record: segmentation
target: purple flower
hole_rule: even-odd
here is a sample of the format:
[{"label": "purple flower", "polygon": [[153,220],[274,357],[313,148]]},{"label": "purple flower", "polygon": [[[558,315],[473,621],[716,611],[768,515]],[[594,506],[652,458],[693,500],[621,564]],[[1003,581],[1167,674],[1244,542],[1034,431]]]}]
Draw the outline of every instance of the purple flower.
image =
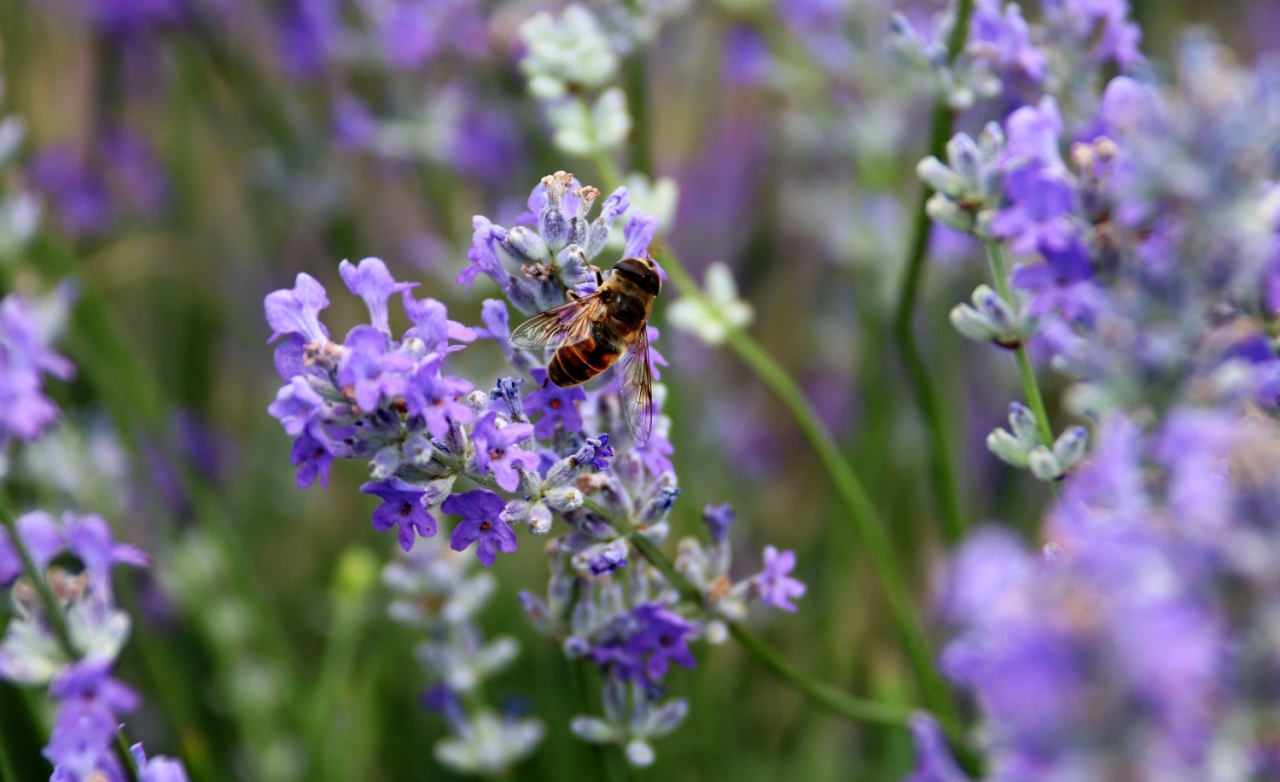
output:
[{"label": "purple flower", "polygon": [[752,580],[760,594],[762,602],[766,605],[795,613],[796,608],[790,599],[802,597],[806,591],[806,585],[789,576],[796,566],[796,554],[791,550],[779,552],[774,546],[766,546],[764,550],[764,570]]},{"label": "purple flower", "polygon": [[336,0],[285,0],[276,21],[276,33],[278,41],[278,54],[288,74],[295,78],[307,78],[320,74],[343,31],[342,17]]},{"label": "purple flower", "polygon": [[674,447],[667,438],[656,432],[649,437],[645,444],[637,448],[633,448],[633,452],[638,454],[647,470],[654,475],[658,475],[675,470],[669,457],[674,453]]},{"label": "purple flower", "polygon": [[936,719],[924,712],[916,712],[910,717],[909,728],[916,747],[916,765],[914,771],[901,782],[970,782],[969,777],[962,772],[952,755],[945,736]]},{"label": "purple flower", "polygon": [[103,764],[117,729],[118,714],[134,710],[140,701],[134,691],[109,675],[112,661],[81,661],[67,667],[50,684],[49,693],[60,701],[49,743],[42,753],[55,765],[55,773],[70,774],[72,779],[87,780]]},{"label": "purple flower", "polygon": [[730,527],[736,519],[736,515],[729,502],[719,505],[708,504],[704,507],[702,518],[708,529],[711,539],[716,543],[721,543],[726,539]]},{"label": "purple flower", "polygon": [[481,107],[473,107],[462,115],[454,129],[450,150],[449,163],[462,177],[497,184],[520,166],[524,156],[520,126],[509,112]]},{"label": "purple flower", "polygon": [[1005,180],[1004,191],[1008,204],[991,219],[991,232],[995,237],[1009,241],[1013,251],[1024,256],[1043,248],[1056,249],[1065,248],[1075,240],[1069,217],[1076,200],[1075,188],[1064,177],[1037,162],[1022,166],[1009,173]]},{"label": "purple flower", "polygon": [[304,377],[295,377],[291,382],[280,389],[275,402],[267,407],[269,414],[278,419],[287,434],[297,437],[322,418],[327,403]]},{"label": "purple flower", "polygon": [[268,343],[288,334],[297,334],[305,340],[305,344],[326,345],[329,340],[327,329],[319,322],[319,312],[330,305],[324,287],[307,273],[298,273],[294,289],[288,290],[278,290],[268,295],[265,300],[266,318],[273,331]]},{"label": "purple flower", "polygon": [[563,388],[547,381],[547,373],[545,368],[538,367],[531,371],[531,375],[540,387],[524,397],[523,403],[530,418],[540,413],[542,417],[535,423],[534,434],[541,439],[548,439],[554,434],[556,423],[560,422],[566,432],[580,432],[584,423],[576,404],[586,400],[586,393],[578,386]]},{"label": "purple flower", "polygon": [[360,492],[379,496],[383,502],[373,513],[372,526],[376,530],[383,533],[395,526],[398,530],[397,535],[400,546],[406,553],[412,549],[415,539],[415,533],[423,537],[433,537],[437,531],[437,522],[420,502],[427,492],[394,476],[386,480],[367,483],[361,486]]},{"label": "purple flower", "polygon": [[[628,221],[624,228],[624,235],[626,242],[623,257],[642,257],[646,255],[658,228],[658,220],[656,216],[640,212],[636,212]],[[665,272],[659,269],[660,275],[665,281],[666,277]]]},{"label": "purple flower", "polygon": [[505,501],[496,493],[482,489],[476,489],[462,494],[455,494],[446,499],[441,508],[444,513],[463,516],[463,520],[454,528],[450,540],[450,547],[455,551],[463,551],[473,542],[477,543],[476,555],[479,561],[487,567],[493,565],[496,560],[496,552],[509,553],[517,551],[518,543],[516,535],[500,517],[506,505]]},{"label": "purple flower", "polygon": [[972,17],[969,50],[979,58],[990,60],[997,70],[1015,73],[1034,83],[1039,83],[1045,78],[1047,71],[1047,58],[1032,42],[1028,25],[1022,16],[1021,9],[1015,2],[1005,5],[1001,14],[1001,0],[989,0],[977,3]]},{"label": "purple flower", "polygon": [[632,675],[641,674],[650,681],[656,682],[666,677],[671,661],[687,668],[696,667],[696,661],[688,646],[688,641],[695,631],[692,624],[658,603],[643,603],[632,611],[632,619],[639,624],[637,631],[627,639],[625,649],[630,658],[643,666]]},{"label": "purple flower", "polygon": [[131,752],[138,767],[138,782],[190,782],[184,764],[179,760],[164,756],[156,756],[149,759],[141,742],[131,746]]},{"label": "purple flower", "polygon": [[1013,112],[1006,121],[1006,160],[1014,165],[1030,162],[1038,162],[1055,174],[1063,173],[1066,169],[1061,157],[1060,140],[1063,130],[1063,120],[1056,101],[1051,96],[1045,96],[1037,106],[1025,106]]},{"label": "purple flower", "polygon": [[290,456],[290,463],[299,467],[296,476],[296,484],[298,488],[303,489],[310,487],[318,476],[322,487],[327,487],[334,456],[324,443],[305,433],[297,437],[293,444]]},{"label": "purple flower", "polygon": [[506,359],[510,362],[516,350],[510,341],[509,313],[505,302],[497,299],[487,299],[482,303],[481,320],[485,325],[485,329],[475,329],[476,335],[480,338],[494,340]]},{"label": "purple flower", "polygon": [[25,441],[34,440],[58,418],[58,408],[43,392],[41,373],[47,372],[63,379],[70,379],[74,374],[74,367],[67,359],[48,348],[46,336],[23,299],[11,293],[0,302],[0,435],[12,436]]},{"label": "purple flower", "polygon": [[399,283],[394,280],[382,259],[370,257],[363,259],[357,267],[345,259],[339,264],[339,272],[345,284],[352,293],[361,297],[369,310],[371,325],[389,336],[391,335],[387,302],[388,298],[395,293],[407,292],[418,285],[418,283]]},{"label": "purple flower", "polygon": [[476,277],[481,273],[486,274],[508,294],[513,284],[512,278],[500,261],[495,248],[496,244],[506,238],[506,232],[503,228],[493,225],[488,219],[481,216],[474,216],[473,221],[473,243],[467,254],[469,265],[460,272],[456,280],[457,284],[465,284],[469,292]]},{"label": "purple flower", "polygon": [[529,424],[510,423],[502,427],[497,426],[498,414],[491,410],[476,421],[472,434],[475,450],[475,468],[482,471],[487,469],[494,477],[500,487],[506,491],[516,491],[520,478],[517,468],[536,471],[540,460],[536,453],[515,448],[515,444],[529,438],[533,433],[533,426]]},{"label": "purple flower", "polygon": [[473,342],[477,336],[475,331],[457,322],[448,319],[445,305],[434,299],[415,300],[411,293],[405,292],[402,296],[405,310],[414,326],[405,336],[415,336],[423,341],[428,353],[442,353],[460,349],[460,346],[449,346],[448,341]]},{"label": "purple flower", "polygon": [[149,565],[149,557],[145,552],[133,545],[116,543],[105,519],[97,514],[76,515],[68,512],[63,515],[62,525],[68,549],[82,562],[89,577],[91,588],[102,594],[111,594],[111,574],[114,564],[125,564],[141,567]]},{"label": "purple flower", "polygon": [[90,172],[69,145],[59,144],[44,150],[35,157],[28,168],[32,185],[52,202],[67,231],[76,236],[92,236],[104,232],[115,218],[115,211],[105,181]]},{"label": "purple flower", "polygon": [[385,333],[371,326],[358,326],[349,333],[344,344],[346,349],[340,363],[337,378],[347,398],[353,398],[362,412],[367,413],[376,409],[383,398],[390,399],[404,394],[406,387],[406,375],[412,366],[412,361],[407,355],[388,352],[389,338]]},{"label": "purple flower", "polygon": [[[43,511],[33,511],[23,515],[16,520],[17,530],[23,544],[38,570],[43,571],[49,562],[65,549],[66,544],[62,529],[51,515]],[[0,527],[0,586],[6,585],[22,574],[23,567],[19,556],[10,539],[8,529]]]},{"label": "purple flower", "polygon": [[742,87],[756,87],[765,83],[774,64],[764,37],[755,28],[740,24],[731,28],[725,39],[722,58],[723,78],[730,85]]},{"label": "purple flower", "polygon": [[448,433],[450,421],[462,424],[471,423],[474,415],[470,406],[458,400],[473,390],[472,384],[465,380],[450,376],[441,376],[440,371],[444,356],[438,355],[421,363],[410,378],[404,391],[406,405],[411,414],[422,416],[432,437],[443,437]]},{"label": "purple flower", "polygon": [[1083,243],[1073,238],[1060,248],[1042,245],[1039,249],[1045,259],[1044,263],[1016,267],[1012,276],[1012,282],[1015,287],[1032,292],[1030,312],[1038,317],[1057,312],[1070,322],[1091,322],[1104,307],[1105,294],[1094,278],[1092,259]]}]

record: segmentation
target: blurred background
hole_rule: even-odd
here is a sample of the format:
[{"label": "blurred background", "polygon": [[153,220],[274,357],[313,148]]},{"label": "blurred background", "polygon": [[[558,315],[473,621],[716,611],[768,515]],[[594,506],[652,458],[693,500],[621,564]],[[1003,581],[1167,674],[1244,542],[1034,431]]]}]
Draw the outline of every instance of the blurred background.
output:
[{"label": "blurred background", "polygon": [[[153,568],[120,577],[136,629],[117,671],[148,698],[129,726],[151,751],[183,756],[194,780],[452,780],[431,752],[446,723],[421,705],[425,677],[413,658],[414,633],[386,618],[387,595],[377,576],[396,544],[371,530],[363,464],[338,463],[328,488],[296,489],[287,436],[265,410],[278,388],[261,301],[304,270],[339,292],[338,261],[374,256],[472,326],[495,288],[483,278],[470,294],[453,280],[465,263],[475,213],[509,226],[542,175],[563,169],[604,188],[593,162],[559,152],[519,69],[521,22],[564,4],[510,0],[0,0],[1,108],[27,126],[4,187],[37,195],[44,208],[33,237],[17,250],[13,214],[0,227],[5,288],[43,294],[68,275],[79,287],[61,347],[81,370],[73,382],[53,387],[66,423],[9,464],[25,504],[99,511],[154,556]],[[601,0],[589,4],[618,54],[634,125],[622,152],[636,199],[663,220],[663,240],[699,278],[709,262],[725,261],[757,314],[751,330],[799,383],[864,478],[925,604],[941,541],[928,487],[924,435],[891,332],[918,186],[913,169],[927,148],[932,97],[926,79],[896,58],[885,31],[895,10],[923,24],[943,3],[875,0]],[[760,631],[800,668],[848,690],[903,701],[910,683],[886,609],[849,524],[792,419],[735,358],[667,327],[658,304],[675,462],[683,491],[672,518],[674,536],[696,532],[704,503],[732,502],[746,546],[795,548],[808,589],[797,615],[773,615]],[[661,743],[658,762],[641,777],[676,780],[898,780],[912,765],[905,731],[857,725],[821,712],[729,644],[697,649],[697,671],[675,670],[671,689],[691,701],[689,723]],[[1049,488],[989,457],[983,442],[1018,386],[1011,361],[954,333],[946,315],[986,274],[965,238],[935,231],[918,333],[961,440],[961,495],[971,514],[1033,532]],[[486,633],[517,638],[523,654],[485,689],[493,703],[542,716],[547,738],[508,779],[598,779],[598,757],[566,729],[577,709],[570,669],[559,648],[533,631],[518,607],[517,591],[544,589],[546,557],[529,544],[497,565],[500,589],[480,619]],[[1176,37],[1191,24],[1208,24],[1246,61],[1280,45],[1280,7],[1271,0],[1133,0],[1151,70],[1163,72]],[[22,780],[45,778],[41,694],[0,683],[0,726]],[[483,386],[504,370],[498,348],[483,342],[459,355],[457,372]],[[365,317],[356,298],[336,294],[325,321],[339,335]],[[987,117],[963,115],[959,126],[976,130]]]}]

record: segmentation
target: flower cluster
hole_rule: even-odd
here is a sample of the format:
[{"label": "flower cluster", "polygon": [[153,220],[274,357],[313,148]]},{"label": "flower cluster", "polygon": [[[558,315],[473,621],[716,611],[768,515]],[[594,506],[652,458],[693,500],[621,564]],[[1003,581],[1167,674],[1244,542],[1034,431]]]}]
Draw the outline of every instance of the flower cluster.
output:
[{"label": "flower cluster", "polygon": [[487,706],[480,706],[483,682],[508,666],[518,653],[518,643],[510,637],[500,637],[486,643],[476,617],[492,597],[497,582],[491,573],[469,574],[473,560],[446,547],[440,537],[424,541],[383,569],[383,581],[393,596],[389,609],[391,617],[423,635],[415,654],[432,680],[424,699],[427,706],[445,716],[451,736],[436,743],[435,752],[441,763],[459,772],[488,776],[499,775],[534,751],[544,735],[544,726],[538,719],[511,714],[499,714]]},{"label": "flower cluster", "polygon": [[[1044,477],[1065,477],[1060,496],[1045,518],[1043,551],[1032,554],[1010,533],[988,528],[970,537],[950,563],[940,603],[956,635],[941,656],[946,675],[974,696],[993,779],[1146,779],[1271,778],[1276,767],[1272,674],[1280,647],[1266,631],[1277,608],[1277,460],[1274,447],[1280,361],[1269,325],[1277,309],[1269,286],[1280,263],[1280,216],[1275,195],[1280,84],[1274,65],[1234,66],[1215,42],[1197,33],[1181,44],[1179,85],[1171,91],[1121,75],[1105,86],[1094,115],[1070,127],[1051,99],[1018,109],[1004,123],[1009,145],[991,164],[999,175],[976,208],[975,230],[991,244],[1006,243],[1024,260],[1008,281],[1026,297],[1037,326],[1028,346],[1071,380],[1065,404],[1097,427],[1097,446],[1083,461],[1084,432],[1070,428],[1049,447],[1036,434],[1036,420],[1018,404],[1010,413],[1011,432],[996,429],[987,442],[998,456]],[[963,780],[931,722],[916,723],[920,780]],[[1103,29],[1098,48],[1121,58],[1135,35],[1120,22]],[[975,209],[940,186],[948,210]]]},{"label": "flower cluster", "polygon": [[[475,770],[494,759],[493,742],[506,746],[503,767],[531,750],[539,736],[528,722],[504,720],[489,712],[473,713],[458,700],[515,651],[503,641],[482,645],[470,617],[492,587],[489,577],[465,578],[460,562],[442,548],[441,516],[460,516],[449,533],[449,549],[460,553],[475,545],[476,558],[487,567],[519,547],[518,528],[547,536],[558,518],[566,530],[546,546],[553,575],[545,598],[522,593],[524,609],[538,629],[560,641],[568,657],[593,661],[605,675],[606,715],[576,719],[572,729],[586,740],[623,744],[632,763],[644,766],[654,758],[649,741],[675,729],[688,709],[682,700],[664,700],[662,683],[671,665],[694,666],[689,644],[702,637],[725,638],[725,622],[742,619],[748,597],[789,611],[805,587],[790,577],[795,554],[766,549],[764,571],[724,590],[729,568],[727,507],[709,513],[714,542],[709,557],[692,541],[681,542],[681,569],[698,587],[686,595],[643,555],[668,536],[667,518],[680,493],[666,432],[671,423],[655,408],[656,428],[645,443],[634,442],[620,413],[620,381],[611,370],[585,388],[560,388],[548,383],[543,359],[511,344],[508,307],[498,299],[484,302],[482,330],[449,321],[443,304],[414,298],[412,283],[397,282],[377,258],[340,266],[343,282],[368,305],[371,323],[354,327],[341,343],[333,341],[318,315],[329,304],[322,285],[303,273],[294,288],[267,296],[266,317],[277,339],[276,364],[285,383],[269,410],[293,438],[299,487],[326,480],[333,458],[367,459],[372,480],[361,489],[382,501],[372,515],[375,529],[394,530],[409,559],[390,568],[387,576],[400,592],[435,590],[447,606],[428,617],[406,600],[392,610],[436,627],[423,659],[440,684],[429,701],[449,717],[455,735],[438,749],[446,764]],[[590,215],[599,192],[562,172],[545,178],[529,197],[529,212],[510,230],[477,215],[473,245],[458,282],[469,287],[484,272],[520,311],[531,314],[593,291],[598,278],[591,263],[604,251],[615,222],[629,208],[629,193],[622,187],[606,198],[597,218]],[[499,377],[489,393],[444,372],[445,358],[479,337],[494,342],[518,377]],[[634,214],[626,221],[624,257],[644,255],[658,225],[652,215]],[[396,341],[390,332],[386,302],[398,292],[413,326]],[[666,389],[656,384],[653,403],[659,408]],[[653,368],[666,362],[651,348]]]},{"label": "flower cluster", "polygon": [[[9,587],[14,614],[0,643],[0,678],[28,686],[45,686],[57,705],[52,732],[44,754],[54,766],[53,780],[72,782],[122,778],[121,761],[113,752],[121,715],[134,710],[140,701],[135,692],[109,675],[131,627],[130,616],[114,604],[112,571],[117,564],[145,566],[149,558],[136,547],[116,543],[104,518],[67,512],[59,520],[42,511],[32,511],[0,531],[0,586]],[[133,746],[140,782],[186,782],[186,773],[179,761],[161,757],[148,760],[140,745]],[[64,555],[75,558],[80,569],[76,572],[60,564]],[[35,573],[23,570],[28,562]],[[51,603],[42,599],[42,593],[52,598]]]}]

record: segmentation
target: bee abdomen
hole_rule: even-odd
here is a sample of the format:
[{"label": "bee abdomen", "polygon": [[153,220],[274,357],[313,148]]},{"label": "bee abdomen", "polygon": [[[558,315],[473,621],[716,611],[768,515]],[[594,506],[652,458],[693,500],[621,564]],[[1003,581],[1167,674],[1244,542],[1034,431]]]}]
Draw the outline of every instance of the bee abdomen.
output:
[{"label": "bee abdomen", "polygon": [[556,351],[547,367],[549,380],[557,386],[566,387],[581,384],[600,374],[615,362],[621,354],[602,345],[594,340],[588,340],[582,343],[563,346]]}]

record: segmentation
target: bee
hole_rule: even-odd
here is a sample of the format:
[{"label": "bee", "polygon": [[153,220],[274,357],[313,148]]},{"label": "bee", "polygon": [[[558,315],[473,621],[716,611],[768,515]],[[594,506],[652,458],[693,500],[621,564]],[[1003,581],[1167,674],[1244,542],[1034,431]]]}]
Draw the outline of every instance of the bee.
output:
[{"label": "bee", "polygon": [[554,353],[547,365],[547,381],[561,387],[570,387],[585,383],[619,362],[622,373],[621,400],[627,424],[637,444],[645,444],[652,430],[652,368],[650,364],[647,325],[654,301],[662,287],[655,262],[649,257],[632,257],[620,260],[594,293],[582,297],[570,291],[571,301],[535,316],[516,328],[511,337],[513,345],[529,350],[554,349]]}]

